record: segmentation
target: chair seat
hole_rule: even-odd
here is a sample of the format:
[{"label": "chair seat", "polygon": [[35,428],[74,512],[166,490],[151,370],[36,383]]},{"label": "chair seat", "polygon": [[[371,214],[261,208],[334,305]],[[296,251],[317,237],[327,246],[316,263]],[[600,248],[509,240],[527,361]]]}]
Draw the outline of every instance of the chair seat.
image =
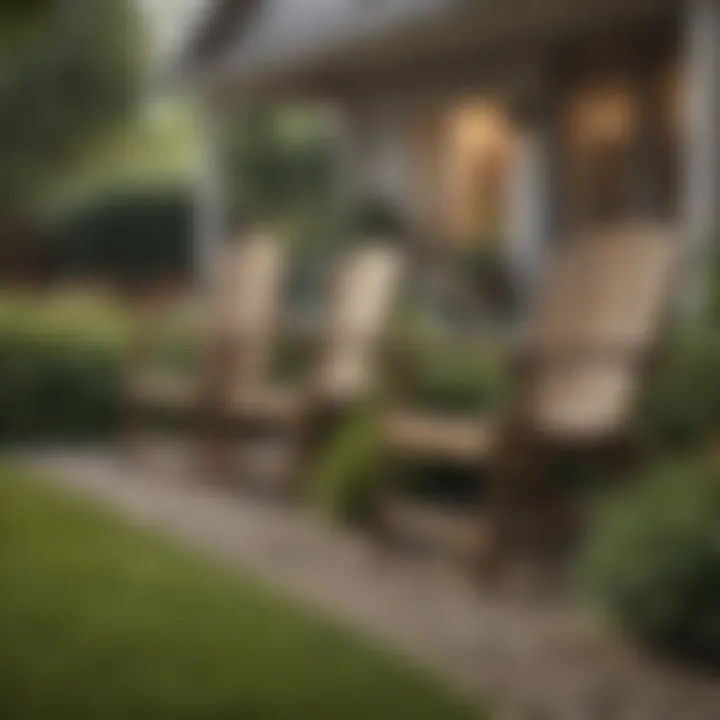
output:
[{"label": "chair seat", "polygon": [[390,414],[386,421],[385,436],[390,445],[396,450],[412,455],[464,462],[481,461],[488,457],[493,447],[496,433],[496,427],[494,421],[478,417],[460,418],[426,415],[418,412],[406,411],[400,411]]},{"label": "chair seat", "polygon": [[198,388],[192,378],[180,376],[176,374],[159,372],[147,372],[132,381],[129,389],[130,395],[134,402],[142,405],[173,410],[185,410],[191,408],[198,400]]},{"label": "chair seat", "polygon": [[266,386],[244,388],[236,392],[232,400],[231,411],[234,415],[246,417],[261,422],[284,422],[294,419],[302,413],[306,405],[305,400],[305,395],[299,387]]},{"label": "chair seat", "polygon": [[536,389],[534,403],[530,410],[531,421],[543,435],[561,440],[566,443],[578,442],[585,443],[612,437],[622,432],[631,416],[639,382],[638,372],[622,363],[611,363],[599,366],[585,363],[576,368],[568,367],[549,368],[544,374]]}]

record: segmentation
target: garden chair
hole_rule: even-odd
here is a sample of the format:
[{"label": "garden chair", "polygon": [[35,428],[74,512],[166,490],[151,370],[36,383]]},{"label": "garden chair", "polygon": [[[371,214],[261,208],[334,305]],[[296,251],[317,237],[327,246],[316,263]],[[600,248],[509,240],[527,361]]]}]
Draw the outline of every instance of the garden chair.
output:
[{"label": "garden chair", "polygon": [[518,550],[538,549],[543,537],[563,523],[563,503],[553,491],[552,478],[547,477],[551,462],[564,454],[596,449],[605,454],[633,437],[633,409],[647,364],[666,312],[680,243],[675,233],[661,226],[638,222],[587,234],[559,250],[520,347],[513,349],[513,389],[507,406],[495,417],[450,418],[409,410],[396,402],[386,410],[381,430],[384,455],[393,468],[396,460],[440,460],[468,467],[484,488],[484,501],[456,512],[426,503],[411,502],[398,488],[397,475],[387,478],[379,495],[377,515],[379,537],[405,538],[448,551],[487,570],[500,567],[504,558],[519,556]]},{"label": "garden chair", "polygon": [[250,385],[262,375],[277,331],[285,268],[285,254],[277,237],[270,232],[254,231],[225,249],[217,266],[212,287],[201,307],[193,367],[183,373],[166,369],[152,370],[150,351],[165,313],[146,309],[144,317],[139,318],[139,331],[136,335],[128,374],[127,407],[130,442],[136,446],[144,417],[151,413],[168,415],[197,441],[205,452],[206,459],[219,462],[221,446],[219,435],[221,410],[232,388],[241,383]]},{"label": "garden chair", "polygon": [[225,409],[230,442],[235,447],[260,431],[285,436],[288,461],[279,473],[281,494],[294,494],[298,489],[308,462],[324,437],[352,408],[374,391],[385,343],[385,333],[400,291],[404,265],[402,256],[391,243],[379,240],[366,242],[348,251],[333,276],[326,310],[316,331],[291,337],[310,357],[310,369],[300,379],[287,384],[266,374],[264,382],[242,382],[236,386]]}]

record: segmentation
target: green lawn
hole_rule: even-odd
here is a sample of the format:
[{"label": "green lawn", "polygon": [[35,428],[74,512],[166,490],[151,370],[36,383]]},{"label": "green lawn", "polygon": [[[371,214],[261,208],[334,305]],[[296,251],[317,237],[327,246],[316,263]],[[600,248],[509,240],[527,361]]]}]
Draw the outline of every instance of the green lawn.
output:
[{"label": "green lawn", "polygon": [[139,530],[92,505],[64,496],[29,473],[0,468],[0,717],[4,720],[54,718],[73,720],[92,718],[127,720],[188,718],[253,720],[261,718],[403,720],[472,718],[476,715],[421,671],[410,668],[389,653],[374,648],[320,618],[299,609],[250,582],[179,549],[152,532]]}]

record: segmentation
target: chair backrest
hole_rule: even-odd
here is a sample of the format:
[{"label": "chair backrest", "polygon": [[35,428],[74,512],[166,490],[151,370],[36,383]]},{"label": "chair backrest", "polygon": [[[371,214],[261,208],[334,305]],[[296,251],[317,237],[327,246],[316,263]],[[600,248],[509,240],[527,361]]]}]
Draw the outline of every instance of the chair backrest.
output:
[{"label": "chair backrest", "polygon": [[662,226],[636,222],[580,237],[561,250],[530,328],[528,347],[532,370],[528,379],[527,408],[530,424],[545,433],[567,439],[589,439],[618,432],[629,417],[638,388],[644,360],[658,334],[667,308],[679,249],[679,239],[672,230]]},{"label": "chair backrest", "polygon": [[378,240],[355,248],[344,258],[335,276],[324,330],[325,336],[316,380],[319,393],[330,401],[347,402],[360,398],[371,389],[377,373],[383,337],[399,297],[404,271],[403,255],[389,243]]},{"label": "chair backrest", "polygon": [[216,336],[220,338],[220,345],[233,349],[231,363],[227,370],[226,381],[235,386],[258,381],[268,369],[278,328],[286,266],[286,256],[278,237],[271,232],[255,231],[234,243],[223,256],[217,276],[219,285],[214,295],[215,303],[210,321]]}]

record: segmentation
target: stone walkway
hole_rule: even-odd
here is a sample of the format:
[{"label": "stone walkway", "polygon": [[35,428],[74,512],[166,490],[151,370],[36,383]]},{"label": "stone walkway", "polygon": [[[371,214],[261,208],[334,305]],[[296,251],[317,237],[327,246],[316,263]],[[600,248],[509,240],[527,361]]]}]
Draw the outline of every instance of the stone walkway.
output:
[{"label": "stone walkway", "polygon": [[116,508],[136,521],[174,535],[185,544],[246,571],[283,592],[312,605],[358,629],[440,675],[460,691],[481,702],[490,701],[499,720],[720,720],[720,684],[717,679],[702,678],[637,657],[632,651],[587,618],[562,606],[558,601],[501,597],[485,593],[445,565],[400,556],[381,557],[366,537],[331,525],[304,509],[248,499],[205,485],[176,467],[128,464],[105,452],[76,452],[35,455],[27,461],[65,488]]}]

